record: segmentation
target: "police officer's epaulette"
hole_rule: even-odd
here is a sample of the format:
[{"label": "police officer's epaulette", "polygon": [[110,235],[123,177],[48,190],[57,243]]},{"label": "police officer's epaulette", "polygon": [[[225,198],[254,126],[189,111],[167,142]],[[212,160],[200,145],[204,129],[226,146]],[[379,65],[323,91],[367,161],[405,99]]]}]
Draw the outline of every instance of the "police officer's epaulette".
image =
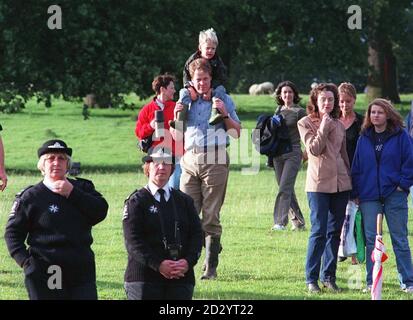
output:
[{"label": "police officer's epaulette", "polygon": [[94,183],[90,180],[78,177],[73,178],[75,179],[71,178],[76,181],[88,183],[92,184]]},{"label": "police officer's epaulette", "polygon": [[125,200],[124,202],[127,202],[129,200],[139,192],[139,190],[137,189],[131,193]]},{"label": "police officer's epaulette", "polygon": [[27,187],[23,189],[15,195],[17,197],[15,198],[20,198],[25,192],[33,187],[34,187],[34,185],[31,185],[27,186]]},{"label": "police officer's epaulette", "polygon": [[74,178],[73,178],[68,179],[76,182],[80,184],[81,185],[91,187],[95,188],[94,187],[94,185],[92,181],[87,179],[76,177]]},{"label": "police officer's epaulette", "polygon": [[145,199],[152,197],[150,191],[145,188],[140,188],[142,189],[137,189],[130,194],[126,199],[125,202],[129,200],[134,198]]}]

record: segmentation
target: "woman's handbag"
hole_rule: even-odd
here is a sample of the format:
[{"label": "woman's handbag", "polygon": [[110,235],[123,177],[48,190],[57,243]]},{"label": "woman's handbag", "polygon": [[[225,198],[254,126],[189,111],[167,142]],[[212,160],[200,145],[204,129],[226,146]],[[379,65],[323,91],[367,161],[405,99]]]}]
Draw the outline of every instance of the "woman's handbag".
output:
[{"label": "woman's handbag", "polygon": [[151,147],[153,142],[152,137],[152,135],[151,135],[146,138],[142,139],[138,141],[138,148],[143,152],[148,153],[148,151]]}]

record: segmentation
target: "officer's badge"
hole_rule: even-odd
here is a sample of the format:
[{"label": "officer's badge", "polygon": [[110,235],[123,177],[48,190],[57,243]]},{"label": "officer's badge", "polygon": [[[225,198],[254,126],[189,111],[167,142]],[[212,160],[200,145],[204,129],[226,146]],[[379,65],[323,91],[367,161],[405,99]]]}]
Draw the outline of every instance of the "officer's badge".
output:
[{"label": "officer's badge", "polygon": [[10,214],[9,213],[9,217],[13,217],[17,211],[19,207],[20,202],[19,200],[15,200],[13,203]]},{"label": "officer's badge", "polygon": [[128,218],[128,207],[126,203],[124,206],[123,213],[122,221],[123,220],[124,220]]},{"label": "officer's badge", "polygon": [[48,207],[49,211],[49,213],[50,213],[54,214],[59,212],[59,207],[56,205],[53,204]]},{"label": "officer's badge", "polygon": [[149,207],[149,212],[154,214],[158,213],[158,209],[155,205],[151,205],[153,206]]}]

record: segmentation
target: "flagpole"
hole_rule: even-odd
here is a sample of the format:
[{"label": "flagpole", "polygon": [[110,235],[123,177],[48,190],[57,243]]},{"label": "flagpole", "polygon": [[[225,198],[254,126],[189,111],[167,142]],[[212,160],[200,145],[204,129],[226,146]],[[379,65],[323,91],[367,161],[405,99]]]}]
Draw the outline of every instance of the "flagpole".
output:
[{"label": "flagpole", "polygon": [[377,226],[376,224],[377,231],[377,235],[382,235],[382,227],[383,219],[383,215],[382,213],[378,213],[377,216]]}]

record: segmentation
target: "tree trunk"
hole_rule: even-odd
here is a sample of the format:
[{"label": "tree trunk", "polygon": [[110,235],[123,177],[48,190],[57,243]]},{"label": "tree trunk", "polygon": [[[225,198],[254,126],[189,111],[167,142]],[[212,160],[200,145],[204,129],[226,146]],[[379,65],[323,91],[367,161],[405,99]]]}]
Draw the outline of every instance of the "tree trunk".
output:
[{"label": "tree trunk", "polygon": [[399,103],[400,99],[398,90],[397,71],[397,67],[396,58],[393,53],[392,44],[387,36],[383,37],[379,36],[375,39],[370,41],[368,51],[368,60],[369,70],[367,84],[367,90],[366,95],[369,102],[376,98],[382,97],[390,100],[395,103]]},{"label": "tree trunk", "polygon": [[398,90],[398,86],[397,67],[396,57],[394,56],[393,51],[392,45],[388,37],[383,44],[383,57],[382,80],[382,94],[385,98],[390,100],[395,103],[400,103],[400,98]]},{"label": "tree trunk", "polygon": [[368,67],[369,65],[367,84],[366,93],[367,101],[370,102],[375,99],[382,96],[381,84],[380,69],[380,57],[378,45],[377,41],[373,40],[369,42],[368,53]]}]

